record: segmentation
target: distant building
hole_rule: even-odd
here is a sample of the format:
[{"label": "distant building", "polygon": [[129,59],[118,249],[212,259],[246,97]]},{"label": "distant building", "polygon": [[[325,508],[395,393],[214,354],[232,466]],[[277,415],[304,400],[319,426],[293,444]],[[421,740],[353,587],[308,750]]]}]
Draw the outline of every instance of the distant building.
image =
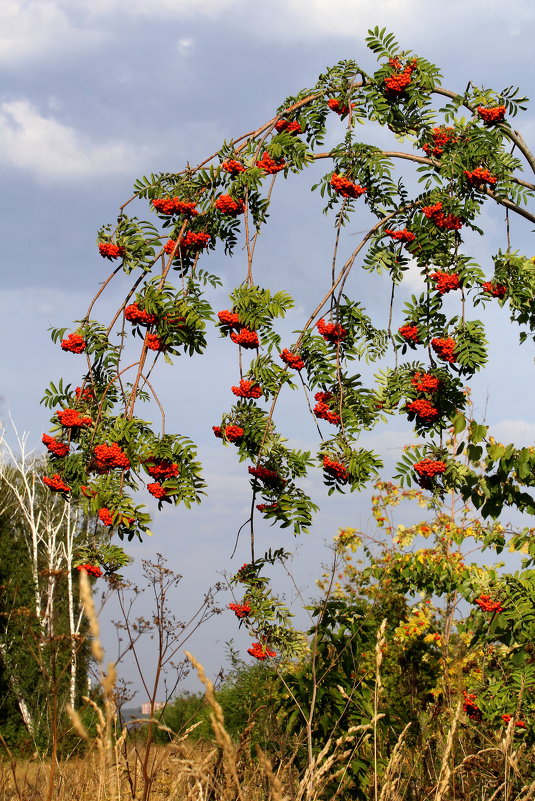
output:
[{"label": "distant building", "polygon": [[[141,715],[151,715],[151,704],[152,703],[148,702],[141,705]],[[157,712],[164,708],[165,704],[162,702],[154,702],[154,712]]]}]

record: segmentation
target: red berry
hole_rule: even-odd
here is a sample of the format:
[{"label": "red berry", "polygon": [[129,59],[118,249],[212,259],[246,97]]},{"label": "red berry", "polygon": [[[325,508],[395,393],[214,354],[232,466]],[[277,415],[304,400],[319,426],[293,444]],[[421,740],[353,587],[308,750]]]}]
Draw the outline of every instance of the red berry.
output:
[{"label": "red berry", "polygon": [[85,351],[86,347],[86,342],[82,336],[76,333],[72,333],[67,336],[67,338],[61,341],[61,348],[65,351],[71,352],[79,354]]}]

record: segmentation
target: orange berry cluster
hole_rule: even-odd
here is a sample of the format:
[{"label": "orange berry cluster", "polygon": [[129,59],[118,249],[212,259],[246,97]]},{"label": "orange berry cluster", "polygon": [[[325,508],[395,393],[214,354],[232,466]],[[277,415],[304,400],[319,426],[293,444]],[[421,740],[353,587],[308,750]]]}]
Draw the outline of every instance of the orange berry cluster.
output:
[{"label": "orange berry cluster", "polygon": [[299,371],[303,369],[305,365],[304,362],[299,355],[294,353],[287,349],[283,349],[283,351],[279,355],[283,362],[290,367]]},{"label": "orange berry cluster", "polygon": [[75,387],[75,396],[80,399],[88,401],[94,400],[95,396],[91,388],[87,388]]},{"label": "orange berry cluster", "polygon": [[98,245],[100,255],[109,259],[114,259],[124,255],[125,253],[125,248],[121,246],[112,243],[104,242]]},{"label": "orange berry cluster", "polygon": [[275,129],[279,132],[286,131],[289,133],[297,135],[297,134],[302,133],[302,128],[299,122],[295,121],[288,121],[284,119],[280,119],[275,125]]},{"label": "orange berry cluster", "polygon": [[238,329],[242,327],[242,325],[239,319],[239,315],[235,313],[228,310],[223,310],[217,313],[220,323],[231,328],[236,328]]},{"label": "orange berry cluster", "polygon": [[157,319],[156,315],[150,313],[140,308],[137,303],[133,303],[124,308],[124,315],[127,320],[135,324],[149,326],[155,323]]},{"label": "orange berry cluster", "polygon": [[464,173],[469,184],[476,188],[480,188],[485,183],[495,185],[497,181],[497,177],[492,175],[488,169],[479,167],[472,171],[464,170]]},{"label": "orange berry cluster", "polygon": [[437,417],[439,413],[437,408],[433,406],[429,400],[425,399],[417,399],[407,404],[407,411],[415,413],[417,417],[426,422],[430,421]]},{"label": "orange berry cluster", "polygon": [[437,202],[436,204],[428,206],[422,207],[422,211],[426,217],[432,221],[438,228],[449,230],[459,230],[463,224],[461,218],[453,214],[446,214],[443,210],[442,202]]},{"label": "orange berry cluster", "polygon": [[61,346],[62,350],[79,354],[85,351],[86,347],[86,342],[82,336],[75,333],[70,333],[67,338],[61,341]]},{"label": "orange berry cluster", "polygon": [[270,504],[262,503],[256,505],[256,509],[261,512],[272,510],[278,508],[278,503],[275,502]]},{"label": "orange berry cluster", "polygon": [[263,646],[258,642],[253,642],[251,648],[247,649],[247,653],[259,660],[263,661],[269,657],[276,657],[276,651],[270,650],[267,646]]},{"label": "orange berry cluster", "polygon": [[251,611],[250,605],[246,603],[242,604],[229,603],[228,606],[229,609],[234,612],[237,618],[242,619],[248,617]]},{"label": "orange berry cluster", "polygon": [[314,397],[317,403],[313,410],[314,415],[319,419],[323,419],[335,425],[340,425],[340,415],[331,410],[328,405],[329,401],[333,398],[333,394],[329,392],[317,392]]},{"label": "orange berry cluster", "polygon": [[486,594],[481,594],[474,602],[484,611],[495,613],[499,613],[503,611],[503,607],[501,605],[499,601],[493,601],[490,595]]},{"label": "orange berry cluster", "polygon": [[80,413],[74,409],[67,408],[63,410],[58,410],[56,414],[61,425],[66,428],[73,428],[93,425],[93,422],[91,418],[87,416],[80,416]]},{"label": "orange berry cluster", "polygon": [[85,485],[81,485],[80,489],[85,498],[90,498],[94,497],[98,494],[97,493],[96,491],[89,489],[91,488]]},{"label": "orange berry cluster", "polygon": [[112,445],[102,444],[96,446],[93,451],[94,463],[94,467],[98,473],[103,474],[107,473],[111,470],[117,468],[125,470],[130,468],[131,464],[127,456],[118,443],[112,443]]},{"label": "orange berry cluster", "polygon": [[411,379],[411,383],[418,392],[435,392],[438,388],[440,384],[440,380],[437,378],[427,373],[416,372]]},{"label": "orange berry cluster", "polygon": [[157,482],[147,484],[147,488],[148,492],[156,498],[159,499],[163,498],[167,496],[167,492],[165,488],[162,484]]},{"label": "orange berry cluster", "polygon": [[449,273],[441,271],[437,271],[430,274],[430,278],[436,281],[436,287],[438,292],[442,295],[456,289],[460,288],[460,279],[458,274],[454,273]]},{"label": "orange berry cluster", "polygon": [[421,477],[431,478],[437,475],[444,473],[446,469],[446,464],[441,460],[434,460],[426,458],[413,465],[414,469],[418,474]]},{"label": "orange berry cluster", "polygon": [[483,715],[481,710],[475,702],[476,698],[475,694],[467,694],[466,691],[463,691],[464,700],[463,707],[464,712],[468,715],[469,718],[478,722],[482,720]]},{"label": "orange berry cluster", "polygon": [[238,161],[233,159],[225,161],[221,163],[221,168],[233,176],[234,176],[246,170],[245,166]]},{"label": "orange berry cluster", "polygon": [[231,389],[234,395],[238,397],[258,399],[262,394],[262,388],[257,384],[255,382],[242,379],[240,382],[239,386],[232,386]]},{"label": "orange berry cluster", "polygon": [[285,480],[281,478],[277,472],[273,470],[267,468],[263,466],[256,467],[249,467],[248,470],[249,474],[252,475],[267,484],[272,483],[277,483],[281,482],[285,483]]},{"label": "orange berry cluster", "polygon": [[402,63],[396,58],[389,58],[389,65],[396,71],[391,75],[384,78],[384,83],[387,93],[394,94],[402,94],[411,82],[411,76],[417,65],[417,60],[413,59],[402,70]]},{"label": "orange berry cluster", "polygon": [[104,525],[109,526],[113,526],[113,516],[109,509],[104,507],[99,510],[98,516],[100,520]]},{"label": "orange berry cluster", "polygon": [[239,214],[244,213],[245,209],[245,203],[242,199],[237,200],[227,194],[225,194],[218,197],[215,202],[215,206],[221,213],[232,216],[236,216]]},{"label": "orange berry cluster", "polygon": [[421,147],[428,156],[441,156],[445,147],[458,141],[458,139],[455,135],[455,130],[451,127],[442,127],[433,128],[431,134],[432,140],[432,144],[425,144]]},{"label": "orange berry cluster", "polygon": [[79,571],[84,570],[87,574],[95,577],[96,578],[100,578],[103,574],[103,570],[98,566],[87,563],[76,566]]},{"label": "orange berry cluster", "polygon": [[253,349],[259,347],[259,339],[257,333],[246,328],[247,327],[243,327],[237,332],[231,332],[230,337],[233,342],[246,349]]},{"label": "orange berry cluster", "polygon": [[455,362],[455,353],[456,343],[454,339],[450,338],[433,338],[431,341],[431,345],[436,354],[445,361],[449,363]]},{"label": "orange berry cluster", "polygon": [[490,107],[477,106],[477,112],[486,125],[491,125],[503,121],[506,113],[506,107],[502,105],[498,106]]},{"label": "orange berry cluster", "polygon": [[393,239],[397,241],[404,243],[410,243],[414,241],[416,237],[414,233],[406,229],[396,231],[389,229],[385,229],[384,233],[389,236]]},{"label": "orange berry cluster", "polygon": [[274,174],[284,169],[286,165],[285,161],[282,159],[275,161],[267,151],[264,151],[263,155],[261,160],[256,160],[256,166],[260,168],[269,174]]},{"label": "orange berry cluster", "polygon": [[182,201],[176,197],[168,198],[152,199],[152,206],[159,212],[165,215],[179,214],[188,217],[195,216],[199,214],[195,207],[195,203],[193,202]]},{"label": "orange berry cluster", "polygon": [[162,459],[155,459],[151,459],[150,464],[145,463],[148,474],[153,478],[159,481],[169,478],[177,477],[179,473],[179,464]]},{"label": "orange berry cluster", "polygon": [[503,285],[495,284],[492,282],[484,282],[482,285],[483,290],[488,293],[495,297],[501,298],[505,297],[507,291],[507,287]]},{"label": "orange berry cluster", "polygon": [[163,351],[165,346],[161,338],[157,334],[151,333],[147,333],[145,340],[146,347],[151,350],[156,351]]},{"label": "orange berry cluster", "polygon": [[402,338],[409,342],[416,344],[420,343],[419,327],[417,325],[407,324],[398,328],[398,332]]},{"label": "orange berry cluster", "polygon": [[349,479],[349,475],[346,467],[341,463],[335,460],[330,459],[328,456],[323,456],[323,467],[326,472],[336,478],[341,483],[346,483]]},{"label": "orange berry cluster", "polygon": [[63,457],[67,455],[69,451],[69,447],[68,443],[64,443],[53,437],[48,436],[47,434],[42,434],[42,440],[43,444],[47,447],[48,451],[58,457]]},{"label": "orange berry cluster", "polygon": [[165,245],[163,250],[168,254],[172,254],[174,250],[176,254],[179,250],[184,251],[191,249],[201,249],[205,247],[209,244],[211,237],[209,233],[188,231],[185,235],[178,240],[178,248],[175,251],[175,247],[177,240],[169,239]]},{"label": "orange berry cluster", "polygon": [[331,185],[339,195],[345,198],[357,198],[366,192],[367,190],[359,185],[352,182],[343,176],[333,173],[330,183]]},{"label": "orange berry cluster", "polygon": [[43,483],[51,490],[57,492],[69,492],[71,488],[66,484],[65,484],[60,475],[57,473],[51,477],[43,476]]},{"label": "orange berry cluster", "polygon": [[[510,722],[512,716],[508,714],[505,714],[501,715],[502,720],[506,723],[506,724]],[[516,721],[514,725],[521,728],[526,728],[526,725],[524,721],[520,720]]]},{"label": "orange berry cluster", "polygon": [[[244,429],[239,426],[235,425],[230,425],[225,427],[224,433],[227,440],[232,443],[240,441],[243,437],[245,433]],[[223,434],[222,430],[220,426],[213,426],[212,429],[215,436],[219,438],[223,438]]]},{"label": "orange berry cluster", "polygon": [[318,321],[317,326],[319,332],[328,343],[338,343],[345,339],[347,332],[339,323],[326,323],[323,318]]},{"label": "orange berry cluster", "polygon": [[329,108],[340,116],[348,113],[349,109],[348,105],[343,103],[338,99],[334,98],[328,99],[328,104]]}]

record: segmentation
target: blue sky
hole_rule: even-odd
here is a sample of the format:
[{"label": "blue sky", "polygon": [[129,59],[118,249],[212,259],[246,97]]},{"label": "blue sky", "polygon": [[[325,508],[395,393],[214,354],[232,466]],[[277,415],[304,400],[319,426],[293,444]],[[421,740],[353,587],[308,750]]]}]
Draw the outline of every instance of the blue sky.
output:
[{"label": "blue sky", "polygon": [[[48,425],[48,411],[38,404],[47,381],[63,376],[78,380],[77,360],[51,344],[46,329],[83,316],[89,300],[109,270],[94,246],[99,225],[113,221],[119,205],[129,196],[135,177],[151,172],[179,170],[217,150],[223,140],[250,130],[270,117],[283,98],[313,83],[324,67],[344,58],[354,58],[370,69],[375,61],[363,44],[367,29],[376,25],[393,30],[402,45],[442,66],[445,86],[461,91],[470,79],[475,85],[498,88],[518,84],[529,96],[533,75],[533,4],[527,0],[509,2],[392,0],[380,4],[365,0],[2,0],[0,7],[0,148],[2,263],[0,327],[3,342],[0,414],[6,421],[10,412],[19,430],[27,430],[36,447]],[[196,511],[168,509],[154,523],[154,538],[131,549],[137,561],[130,573],[137,578],[140,559],[161,551],[184,577],[181,604],[185,605],[206,586],[247,559],[245,545],[229,563],[236,531],[246,515],[249,491],[243,468],[212,438],[211,427],[233,400],[228,388],[238,380],[234,352],[214,335],[210,355],[200,363],[181,359],[175,370],[163,369],[156,376],[169,409],[169,426],[198,440],[209,485],[209,499]],[[288,334],[302,322],[327,280],[333,221],[320,215],[321,201],[309,193],[313,172],[276,188],[271,223],[259,246],[255,280],[274,289],[287,288],[299,302],[284,328]],[[535,419],[531,400],[533,349],[529,343],[520,350],[505,311],[490,311],[491,367],[475,380],[474,398],[481,418],[485,412],[497,439],[526,445],[535,439]],[[301,540],[293,569],[306,597],[313,593],[313,581],[328,555],[323,547],[340,526],[369,526],[369,492],[326,501],[310,536]],[[236,631],[234,618],[228,613],[206,628],[191,648],[215,673],[227,639],[235,635],[241,647],[249,641]],[[504,244],[503,213],[487,206],[484,213],[487,236],[473,243],[473,253],[490,268],[489,255]],[[388,426],[364,438],[392,464],[406,439],[406,425],[394,419]],[[238,249],[232,261],[213,253],[206,266],[222,273],[224,288],[216,294],[216,308],[226,308],[226,294],[242,277],[245,263]],[[281,412],[298,444],[314,448],[314,425],[303,414],[302,399],[290,398]],[[387,306],[382,286],[358,275],[351,286],[380,318]],[[292,535],[266,527],[261,534],[262,547],[295,546]],[[531,255],[528,224],[512,221],[513,246]],[[109,318],[122,296],[120,284],[96,309],[97,317]],[[529,143],[535,128],[535,117],[531,108],[516,123]],[[321,495],[321,479],[312,476],[308,488]]]}]

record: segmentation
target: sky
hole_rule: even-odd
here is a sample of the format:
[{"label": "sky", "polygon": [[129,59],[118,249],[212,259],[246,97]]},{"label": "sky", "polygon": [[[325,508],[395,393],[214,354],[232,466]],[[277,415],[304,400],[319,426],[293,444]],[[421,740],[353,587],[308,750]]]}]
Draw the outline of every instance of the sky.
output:
[{"label": "sky", "polygon": [[[50,341],[47,329],[80,319],[109,268],[96,251],[96,229],[113,221],[137,177],[159,171],[177,171],[214,153],[223,142],[268,120],[285,97],[313,84],[321,70],[343,58],[353,58],[371,70],[375,61],[363,43],[367,30],[377,25],[393,31],[401,44],[441,66],[446,87],[461,91],[470,79],[477,86],[500,88],[516,84],[529,96],[532,90],[534,5],[528,0],[449,0],[448,4],[426,0],[210,0],[0,0],[0,208],[2,279],[0,290],[0,332],[3,340],[0,414],[13,438],[9,417],[37,448],[48,425],[48,411],[38,404],[47,383],[62,376],[77,382],[79,364]],[[237,382],[235,354],[214,332],[204,361],[185,360],[155,375],[168,409],[168,426],[198,441],[208,484],[208,498],[198,510],[166,508],[153,525],[154,538],[129,547],[135,561],[127,575],[138,582],[141,560],[164,554],[170,567],[184,576],[175,598],[179,617],[187,615],[208,587],[248,559],[245,541],[230,560],[237,530],[247,515],[249,484],[230,449],[212,439],[211,428],[230,405],[229,386]],[[320,215],[321,200],[308,189],[325,167],[276,187],[269,228],[259,241],[255,280],[272,289],[287,289],[298,303],[281,329],[289,336],[304,320],[327,281],[333,237],[332,220]],[[531,400],[533,345],[520,348],[504,311],[490,311],[490,366],[474,383],[475,410],[490,423],[498,440],[530,445],[535,437],[535,417]],[[261,546],[297,549],[292,565],[295,582],[306,601],[314,594],[314,581],[330,553],[325,547],[340,526],[370,527],[369,493],[324,499],[319,474],[303,484],[321,501],[322,509],[311,532],[297,543],[289,533],[265,526],[260,535]],[[226,642],[233,637],[243,653],[249,641],[227,611],[203,627],[189,646],[214,675],[224,661]],[[362,440],[382,453],[389,471],[408,436],[404,421],[395,419]],[[288,423],[294,445],[314,449],[314,428],[297,397],[285,401],[279,422]],[[206,266],[221,274],[225,286],[214,294],[215,309],[227,307],[227,292],[243,278],[244,258],[239,249],[233,259],[211,254]],[[471,243],[482,266],[504,242],[503,213],[485,206],[486,236]],[[386,314],[385,288],[359,273],[350,286],[379,317]],[[124,294],[124,279],[95,308],[99,319],[108,320]],[[513,246],[530,255],[529,225],[512,220]],[[108,603],[102,617],[108,651],[114,653],[113,608]],[[535,128],[532,107],[516,123],[529,143]],[[295,595],[295,585],[282,575],[276,579],[291,602]],[[408,289],[416,292],[419,279],[412,275]],[[129,664],[124,675],[139,686]],[[145,600],[139,599],[140,614],[148,614]],[[348,238],[343,247],[349,252],[356,239]],[[222,607],[232,598],[223,592]]]}]

